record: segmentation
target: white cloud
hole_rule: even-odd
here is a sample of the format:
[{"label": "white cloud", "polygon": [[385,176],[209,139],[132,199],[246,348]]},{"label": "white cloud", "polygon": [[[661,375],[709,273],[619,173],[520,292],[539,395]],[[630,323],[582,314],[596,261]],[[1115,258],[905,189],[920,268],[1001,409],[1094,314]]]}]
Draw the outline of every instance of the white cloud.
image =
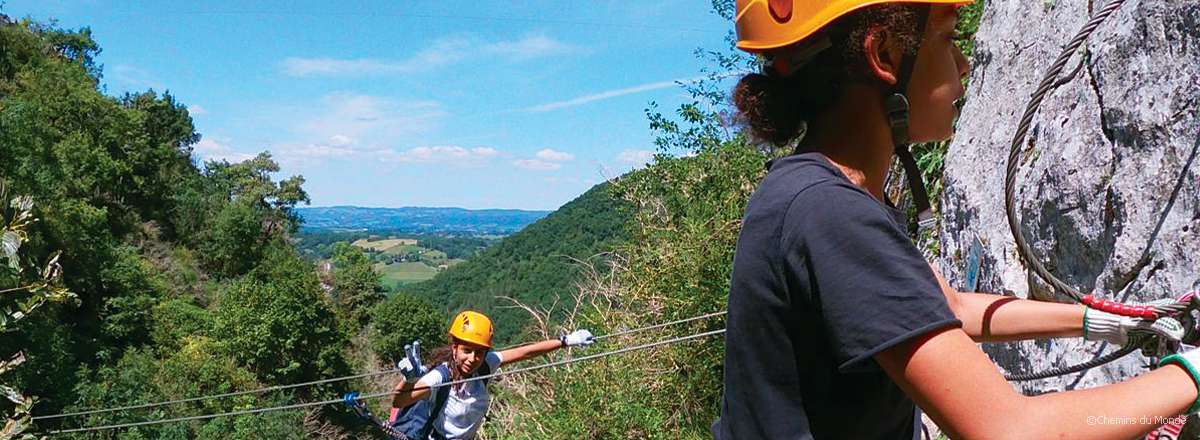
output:
[{"label": "white cloud", "polygon": [[573,160],[574,156],[565,152],[556,151],[552,149],[544,149],[536,153],[536,158],[544,161],[555,162],[561,162]]},{"label": "white cloud", "polygon": [[539,159],[521,159],[513,161],[513,165],[524,169],[536,171],[547,171],[556,170],[561,168],[561,164],[556,162],[552,162]]},{"label": "white cloud", "polygon": [[368,58],[354,59],[343,59],[324,57],[313,58],[291,57],[285,59],[282,64],[284,74],[297,77],[314,76],[361,76],[412,73],[433,70],[453,63],[463,58],[470,45],[468,40],[458,37],[452,37],[439,40],[408,58],[400,60],[392,60]]},{"label": "white cloud", "polygon": [[307,111],[312,116],[295,118],[301,121],[295,130],[311,139],[322,139],[322,143],[337,146],[355,145],[359,148],[380,148],[379,144],[391,144],[404,137],[425,133],[437,126],[446,113],[437,101],[401,101],[375,96],[346,93],[335,93],[323,97],[316,105],[315,109],[297,109],[301,112]]},{"label": "white cloud", "polygon": [[365,153],[357,143],[356,139],[342,135],[333,135],[323,141],[309,142],[276,143],[270,148],[282,165],[310,165],[322,160],[349,158],[361,156]]},{"label": "white cloud", "polygon": [[536,152],[533,158],[519,159],[513,161],[512,164],[519,168],[535,171],[548,171],[560,169],[563,163],[574,160],[575,156],[569,153],[554,150],[547,148]]},{"label": "white cloud", "polygon": [[299,77],[321,75],[345,75],[375,73],[387,71],[392,68],[387,63],[379,60],[369,59],[348,60],[323,57],[319,58],[310,58],[290,57],[283,60],[282,67],[285,74]]},{"label": "white cloud", "polygon": [[[449,154],[444,151],[425,152],[421,150],[398,151],[392,146],[410,144],[424,138],[438,126],[447,113],[437,101],[420,100],[406,101],[377,96],[342,92],[328,94],[312,101],[291,104],[265,109],[261,113],[270,116],[264,122],[264,131],[277,131],[288,134],[286,138],[269,143],[268,147],[284,166],[320,166],[330,160],[387,161],[406,162],[437,161],[434,157],[437,153]],[[486,157],[488,148],[482,152],[468,150],[472,157]]]},{"label": "white cloud", "polygon": [[256,154],[249,154],[236,151],[226,143],[207,138],[203,138],[192,146],[193,152],[197,155],[204,161],[216,161],[223,160],[234,163],[254,158]]},{"label": "white cloud", "polygon": [[646,150],[636,150],[628,149],[618,153],[616,160],[619,162],[639,166],[650,162],[654,156],[654,152]]},{"label": "white cloud", "polygon": [[329,140],[330,145],[335,146],[345,146],[353,144],[355,141],[353,138],[339,134],[331,136]]},{"label": "white cloud", "polygon": [[517,62],[574,52],[576,47],[545,36],[528,36],[516,41],[483,42],[473,38],[455,36],[438,39],[428,47],[402,59],[387,59],[369,58],[347,59],[324,57],[309,58],[291,57],[284,59],[281,66],[284,74],[296,77],[323,76],[364,76],[417,73],[430,71],[453,64],[466,58],[468,54],[481,54],[494,57],[509,62]]},{"label": "white cloud", "polygon": [[482,51],[500,56],[509,61],[522,61],[549,56],[566,54],[576,51],[576,47],[555,40],[545,36],[527,36],[519,40],[508,42],[504,41],[483,45]]},{"label": "white cloud", "polygon": [[699,78],[682,79],[642,84],[630,87],[606,91],[582,96],[566,100],[548,103],[535,106],[524,109],[524,111],[531,112],[544,112],[577,106],[593,102],[637,93],[674,87],[683,82],[695,81]]},{"label": "white cloud", "polygon": [[288,149],[289,154],[306,158],[338,158],[351,156],[357,153],[355,150],[339,146],[318,143],[314,144],[303,145],[296,148]]},{"label": "white cloud", "polygon": [[498,150],[490,147],[479,147],[469,148],[458,146],[421,146],[402,151],[396,151],[392,149],[379,150],[371,153],[376,157],[386,161],[408,163],[442,163],[456,165],[481,165],[488,160],[501,154]]},{"label": "white cloud", "polygon": [[192,104],[187,107],[188,113],[192,116],[204,116],[210,113],[203,107],[197,104]]}]

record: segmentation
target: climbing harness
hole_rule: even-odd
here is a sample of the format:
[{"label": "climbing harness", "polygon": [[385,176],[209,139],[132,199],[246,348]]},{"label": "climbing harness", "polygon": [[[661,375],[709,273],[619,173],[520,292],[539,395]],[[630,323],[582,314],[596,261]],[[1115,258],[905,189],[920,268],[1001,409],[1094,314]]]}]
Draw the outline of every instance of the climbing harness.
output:
[{"label": "climbing harness", "polygon": [[[719,335],[725,332],[724,328],[690,335],[661,340],[589,355],[453,381],[449,381],[433,386],[415,386],[412,390],[435,389],[476,381],[550,368],[648,349]],[[246,415],[347,403],[347,395],[334,399],[277,406],[173,418],[55,430],[42,432],[35,435],[48,435],[100,431],[190,421],[207,420],[222,417]],[[202,401],[240,395],[257,394],[273,391],[395,373],[400,370],[392,369],[383,371],[295,384],[276,386],[234,393],[228,393],[153,403],[43,416],[39,419],[67,418],[132,409],[142,409],[188,402]],[[595,339],[627,335],[726,314],[724,311],[599,336]],[[358,402],[392,396],[394,392],[387,392],[353,396],[349,399]]]},{"label": "climbing harness", "polygon": [[[1084,294],[1053,275],[1033,253],[1025,236],[1021,233],[1016,210],[1015,193],[1016,174],[1021,155],[1021,148],[1036,113],[1046,94],[1070,80],[1079,70],[1083,62],[1063,80],[1058,79],[1070,58],[1100,24],[1121,7],[1125,0],[1111,0],[1086,23],[1072,40],[1066,45],[1033,94],[1018,125],[1010,147],[1006,169],[1005,188],[1005,205],[1007,221],[1019,253],[1031,270],[1055,289],[1087,307],[1118,315],[1153,320],[1166,317],[1177,319],[1183,324],[1186,331],[1181,343],[1195,346],[1200,339],[1192,311],[1200,311],[1200,295],[1187,293],[1168,305],[1139,305],[1125,304]],[[1112,361],[1139,350],[1148,358],[1158,358],[1179,350],[1179,344],[1166,344],[1157,337],[1146,335],[1131,335],[1130,341],[1121,349],[1080,364],[1036,373],[1007,375],[1006,379],[1012,381],[1027,381],[1081,372]]]}]

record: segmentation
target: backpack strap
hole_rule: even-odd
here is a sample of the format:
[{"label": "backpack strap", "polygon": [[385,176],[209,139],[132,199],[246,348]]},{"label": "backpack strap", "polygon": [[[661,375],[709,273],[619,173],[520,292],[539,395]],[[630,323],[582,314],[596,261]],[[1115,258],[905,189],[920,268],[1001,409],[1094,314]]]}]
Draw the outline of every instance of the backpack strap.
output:
[{"label": "backpack strap", "polygon": [[[434,423],[442,413],[449,397],[451,386],[441,386],[437,388],[433,394],[433,399],[428,419],[426,420],[426,424],[421,431],[421,439],[429,438],[434,431]],[[443,383],[452,381],[452,377],[448,366],[444,362],[433,368],[443,376]]]},{"label": "backpack strap", "polygon": [[[426,422],[426,426],[422,429],[422,438],[429,438],[436,433],[434,427],[434,423],[442,413],[447,402],[451,390],[451,386],[442,386],[437,388],[434,394],[429,417]],[[444,379],[443,383],[451,381],[451,373],[447,364],[443,363],[433,368],[441,373]],[[485,360],[476,372],[475,376],[485,376],[491,374],[492,369],[489,363]],[[481,380],[486,387],[490,378]]]}]

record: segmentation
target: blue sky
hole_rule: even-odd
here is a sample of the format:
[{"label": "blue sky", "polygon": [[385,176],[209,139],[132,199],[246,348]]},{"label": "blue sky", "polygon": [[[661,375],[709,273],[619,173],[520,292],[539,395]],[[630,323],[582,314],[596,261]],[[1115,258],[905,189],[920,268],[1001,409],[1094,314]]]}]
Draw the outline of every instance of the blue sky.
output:
[{"label": "blue sky", "polygon": [[710,12],[708,1],[606,2],[547,1],[529,2],[441,2],[409,1],[320,2],[172,1],[134,2],[2,0],[5,15],[57,20],[62,28],[90,27],[103,50],[98,59],[104,67],[104,86],[110,95],[147,89],[168,90],[189,107],[203,140],[194,147],[198,157],[239,160],[268,149],[283,166],[283,175],[303,174],[314,206],[457,206],[471,208],[555,209],[606,178],[614,177],[647,161],[654,147],[643,110],[651,100],[670,110],[687,98],[673,82],[697,77],[702,66],[693,49],[721,47],[730,24]]}]

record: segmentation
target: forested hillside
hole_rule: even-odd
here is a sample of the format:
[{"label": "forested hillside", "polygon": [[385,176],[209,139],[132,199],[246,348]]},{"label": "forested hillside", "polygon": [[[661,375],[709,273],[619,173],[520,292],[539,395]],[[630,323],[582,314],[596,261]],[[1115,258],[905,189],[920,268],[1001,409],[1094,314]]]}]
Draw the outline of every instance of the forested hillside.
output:
[{"label": "forested hillside", "polygon": [[[4,253],[0,253],[0,309],[4,309],[0,353],[4,360],[25,360],[14,369],[0,368],[7,395],[33,396],[32,416],[165,400],[325,378],[351,372],[350,338],[361,331],[367,308],[381,299],[375,273],[335,270],[332,291],[323,290],[314,267],[299,256],[287,238],[299,227],[294,207],[309,200],[298,175],[277,182],[270,177],[281,170],[267,153],[241,163],[197,162],[190,149],[199,139],[185,105],[167,93],[152,91],[108,97],[97,88],[102,71],[93,58],[101,50],[88,29],[69,30],[27,21],[14,23],[0,19],[0,185],[4,196]],[[321,430],[342,432],[336,410],[282,412],[132,428],[121,432],[119,438],[300,438]],[[7,433],[194,415],[269,404],[288,403],[335,391],[327,386],[156,408],[41,421],[30,427],[18,408],[18,424],[7,427]],[[73,293],[77,301],[52,302],[33,310],[48,290],[27,287],[41,282],[40,274],[51,283],[39,285]],[[115,431],[80,438],[118,438]]]},{"label": "forested hillside", "polygon": [[448,312],[467,308],[485,311],[492,315],[497,325],[497,339],[504,343],[515,342],[531,316],[504,296],[536,308],[546,308],[557,305],[559,314],[573,305],[572,294],[581,269],[579,262],[588,260],[600,253],[609,251],[628,238],[628,205],[613,196],[611,185],[604,182],[537,222],[491,246],[470,260],[441,272],[431,280],[405,287],[401,291],[423,298]]}]

